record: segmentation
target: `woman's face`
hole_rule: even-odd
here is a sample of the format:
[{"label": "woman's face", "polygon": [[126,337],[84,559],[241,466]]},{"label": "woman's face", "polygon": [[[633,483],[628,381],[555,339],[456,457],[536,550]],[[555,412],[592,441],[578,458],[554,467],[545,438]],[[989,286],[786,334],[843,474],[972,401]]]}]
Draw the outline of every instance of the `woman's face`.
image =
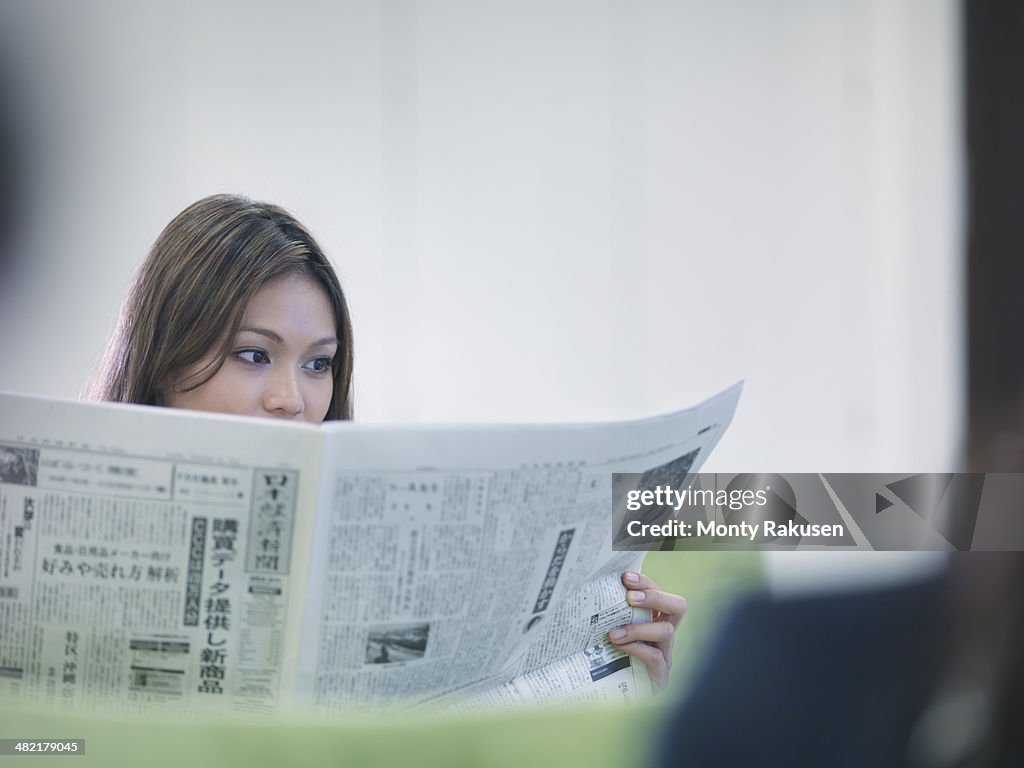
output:
[{"label": "woman's face", "polygon": [[168,396],[167,403],[170,407],[250,416],[280,418],[320,424],[326,416],[333,393],[332,363],[338,347],[335,316],[326,293],[316,281],[306,275],[296,274],[279,277],[265,284],[254,296],[244,311],[238,332],[232,342],[229,353],[219,371],[202,385],[189,391],[182,391],[194,377],[216,358],[215,349],[187,371]]}]

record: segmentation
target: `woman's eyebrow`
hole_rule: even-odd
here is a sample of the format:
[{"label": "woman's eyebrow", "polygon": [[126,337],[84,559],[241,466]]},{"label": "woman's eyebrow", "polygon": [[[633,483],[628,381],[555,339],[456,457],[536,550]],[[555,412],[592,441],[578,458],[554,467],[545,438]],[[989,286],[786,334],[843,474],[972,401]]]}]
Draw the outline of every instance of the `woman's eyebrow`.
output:
[{"label": "woman's eyebrow", "polygon": [[333,336],[328,336],[330,337],[325,337],[310,344],[310,348],[323,346],[334,345],[340,346],[340,342],[337,338]]},{"label": "woman's eyebrow", "polygon": [[245,332],[251,332],[269,338],[278,343],[283,343],[283,338],[278,334],[272,330],[260,327],[248,326],[243,326],[238,329],[238,333]]},{"label": "woman's eyebrow", "polygon": [[[239,333],[244,332],[251,332],[268,338],[280,344],[284,344],[284,340],[279,334],[272,330],[266,328],[253,326],[244,326],[239,328]],[[326,336],[309,344],[309,348],[333,345],[341,346],[339,340],[334,336]]]}]

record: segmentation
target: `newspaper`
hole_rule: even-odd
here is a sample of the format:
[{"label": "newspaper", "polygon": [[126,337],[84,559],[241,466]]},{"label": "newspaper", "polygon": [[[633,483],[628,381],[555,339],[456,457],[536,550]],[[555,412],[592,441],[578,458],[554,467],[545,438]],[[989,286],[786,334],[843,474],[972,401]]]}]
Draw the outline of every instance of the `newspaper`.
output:
[{"label": "newspaper", "polygon": [[626,604],[621,572],[641,567],[643,554],[611,549],[611,473],[644,471],[689,455],[695,472],[727,428],[741,391],[738,384],[692,409],[646,420],[599,424],[488,426],[386,426],[336,422],[321,427],[141,406],[73,402],[0,393],[0,698],[46,705],[142,708],[157,704],[174,709],[271,712],[295,705],[328,711],[363,705],[475,708],[522,701],[634,699],[650,688],[642,666],[610,645],[605,634],[612,628],[651,618]]}]

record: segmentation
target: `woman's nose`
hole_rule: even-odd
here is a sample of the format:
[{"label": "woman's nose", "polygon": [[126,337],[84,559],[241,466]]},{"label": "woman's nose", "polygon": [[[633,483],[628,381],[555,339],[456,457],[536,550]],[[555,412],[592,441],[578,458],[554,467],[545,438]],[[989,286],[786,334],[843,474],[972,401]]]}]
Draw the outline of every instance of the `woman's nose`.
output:
[{"label": "woman's nose", "polygon": [[282,417],[293,417],[301,414],[304,409],[304,402],[300,388],[297,374],[286,370],[279,370],[268,375],[267,386],[264,393],[264,407],[269,413]]}]

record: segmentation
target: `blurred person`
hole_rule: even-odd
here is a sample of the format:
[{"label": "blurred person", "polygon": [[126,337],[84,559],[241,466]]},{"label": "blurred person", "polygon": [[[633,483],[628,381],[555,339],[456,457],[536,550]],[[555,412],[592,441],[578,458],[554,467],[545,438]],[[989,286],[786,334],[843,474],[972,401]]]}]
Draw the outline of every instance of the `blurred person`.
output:
[{"label": "blurred person", "polygon": [[1022,608],[1015,589],[1024,573],[1024,562],[1018,553],[962,553],[952,556],[949,569],[937,577],[893,588],[785,599],[757,597],[739,606],[724,626],[690,694],[666,721],[656,761],[657,766],[686,765],[851,766],[1024,766],[1021,738]]},{"label": "blurred person", "polygon": [[[12,74],[11,59],[7,56],[0,54],[0,287],[7,287],[7,270],[12,269],[15,258],[16,241],[20,233],[27,213],[25,203],[29,195],[29,185],[26,178],[25,157],[29,150],[24,141],[26,106]],[[0,35],[0,50],[9,42],[4,35]]]},{"label": "blurred person", "polygon": [[[667,718],[654,763],[660,767],[684,763],[696,767],[721,765],[910,767],[929,768],[1024,766],[1024,605],[1017,592],[1024,579],[1024,552],[951,552],[944,569],[935,575],[895,587],[784,598],[757,596],[739,604],[725,623],[689,694]],[[1024,395],[1001,413],[1000,427],[968,462],[973,471],[1024,472]]]},{"label": "blurred person", "polygon": [[[353,329],[345,298],[335,271],[312,235],[283,208],[233,195],[212,195],[191,205],[172,220],[156,240],[134,280],[99,369],[85,393],[91,399],[301,421],[314,424],[352,418]],[[628,572],[621,578],[630,604],[652,610],[652,621],[613,629],[608,637],[615,646],[646,664],[655,692],[668,686],[675,632],[687,610],[684,598],[664,591],[643,574]]]}]

